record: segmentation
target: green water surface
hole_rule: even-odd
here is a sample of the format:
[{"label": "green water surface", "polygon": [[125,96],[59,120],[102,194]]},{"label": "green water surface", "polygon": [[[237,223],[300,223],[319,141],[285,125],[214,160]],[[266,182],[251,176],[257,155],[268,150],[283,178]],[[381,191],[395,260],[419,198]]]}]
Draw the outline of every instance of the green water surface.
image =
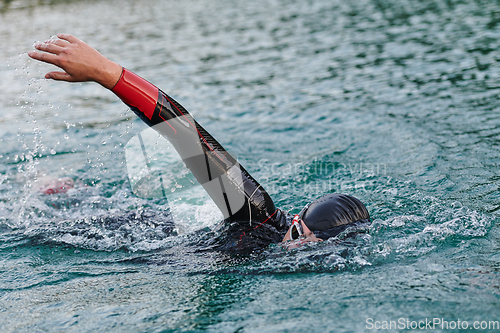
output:
[{"label": "green water surface", "polygon": [[[500,251],[499,206],[500,122],[499,110],[500,78],[500,6],[496,1],[408,0],[307,0],[65,1],[0,1],[0,332],[171,332],[374,332],[370,323],[396,322],[401,325],[390,331],[407,331],[407,323],[438,319],[449,324],[433,326],[432,331],[455,331],[458,320],[471,331],[475,322],[500,322]],[[131,192],[124,150],[128,141],[147,127],[112,94],[96,84],[70,84],[43,80],[43,75],[53,67],[27,59],[33,43],[61,32],[77,35],[109,58],[148,79],[183,104],[266,188],[280,208],[295,212],[325,192],[350,193],[365,202],[374,222],[355,237],[343,234],[326,242],[287,252],[274,245],[257,254],[239,257],[217,252],[200,252],[195,243],[214,225],[222,215],[201,191],[191,193],[188,200],[173,201],[179,236],[167,236],[155,221],[129,220],[118,226],[104,223],[99,217],[132,213],[168,212],[167,200],[138,198]],[[70,176],[76,187],[64,194],[42,195],[38,189],[43,180]],[[481,331],[499,331],[491,326]]]}]

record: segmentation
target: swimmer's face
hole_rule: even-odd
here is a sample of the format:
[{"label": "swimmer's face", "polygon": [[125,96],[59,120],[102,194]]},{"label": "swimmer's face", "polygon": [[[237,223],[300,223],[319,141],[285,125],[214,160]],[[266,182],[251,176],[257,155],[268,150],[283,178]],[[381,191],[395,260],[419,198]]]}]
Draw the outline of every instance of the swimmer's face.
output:
[{"label": "swimmer's face", "polygon": [[306,225],[301,218],[300,220],[299,218],[298,222],[302,230],[302,236],[297,239],[293,240],[291,236],[292,236],[292,231],[295,227],[294,225],[290,226],[290,227],[282,241],[282,242],[289,241],[293,241],[297,243],[295,247],[293,243],[288,246],[290,248],[297,247],[306,242],[319,242],[324,241],[321,239],[316,237],[313,233]]}]

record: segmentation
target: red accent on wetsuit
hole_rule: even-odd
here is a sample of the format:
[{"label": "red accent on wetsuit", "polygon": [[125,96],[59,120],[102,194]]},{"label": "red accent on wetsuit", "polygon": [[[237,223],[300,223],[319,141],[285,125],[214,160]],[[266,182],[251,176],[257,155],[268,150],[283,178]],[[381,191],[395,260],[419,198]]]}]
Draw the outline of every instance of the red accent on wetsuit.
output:
[{"label": "red accent on wetsuit", "polygon": [[158,99],[159,89],[155,86],[141,77],[125,68],[123,68],[120,79],[111,91],[117,95],[123,102],[142,111],[147,118],[152,119]]}]

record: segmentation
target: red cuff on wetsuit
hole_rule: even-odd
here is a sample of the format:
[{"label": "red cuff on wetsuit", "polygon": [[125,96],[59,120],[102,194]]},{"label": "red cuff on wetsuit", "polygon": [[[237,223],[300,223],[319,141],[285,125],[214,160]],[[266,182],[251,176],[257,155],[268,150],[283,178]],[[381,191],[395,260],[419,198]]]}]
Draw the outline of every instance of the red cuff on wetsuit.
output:
[{"label": "red cuff on wetsuit", "polygon": [[147,118],[151,119],[155,110],[159,91],[157,87],[136,74],[124,68],[123,68],[121,76],[119,80],[111,90],[114,93],[125,103],[140,110]]}]

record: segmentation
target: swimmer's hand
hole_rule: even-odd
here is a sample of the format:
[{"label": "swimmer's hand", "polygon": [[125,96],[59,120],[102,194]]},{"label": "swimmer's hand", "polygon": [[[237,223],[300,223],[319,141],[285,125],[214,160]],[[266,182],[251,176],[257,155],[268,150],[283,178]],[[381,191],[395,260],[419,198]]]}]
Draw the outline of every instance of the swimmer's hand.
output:
[{"label": "swimmer's hand", "polygon": [[31,58],[54,65],[62,69],[64,71],[53,71],[46,74],[45,78],[61,81],[74,82],[80,82],[93,81],[98,83],[108,89],[112,89],[119,79],[123,68],[118,64],[101,55],[98,51],[72,35],[66,34],[57,34],[58,39],[48,40],[42,43],[37,43],[34,47],[38,50],[43,52],[32,51],[28,53]]},{"label": "swimmer's hand", "polygon": [[313,242],[322,242],[323,240],[319,238],[317,238],[314,234],[310,234],[305,236],[305,238],[300,238],[295,240],[291,240],[283,241],[281,244],[282,248],[289,250],[301,247],[308,243]]},{"label": "swimmer's hand", "polygon": [[300,247],[307,243],[312,242],[322,242],[324,239],[317,238],[311,230],[307,226],[301,219],[299,222],[302,228],[304,234],[301,238],[294,240],[291,239],[291,233],[292,227],[289,228],[282,241],[281,246],[287,250]]}]

